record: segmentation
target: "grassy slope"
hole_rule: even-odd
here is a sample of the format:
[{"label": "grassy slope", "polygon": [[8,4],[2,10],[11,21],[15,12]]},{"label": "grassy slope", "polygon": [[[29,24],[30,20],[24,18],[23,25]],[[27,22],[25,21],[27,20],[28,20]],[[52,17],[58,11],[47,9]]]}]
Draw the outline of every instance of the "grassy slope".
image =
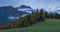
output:
[{"label": "grassy slope", "polygon": [[5,30],[0,30],[0,32],[60,32],[60,20],[58,19],[46,19],[45,22],[41,22],[40,24],[40,22],[28,27],[22,28],[13,29]]}]

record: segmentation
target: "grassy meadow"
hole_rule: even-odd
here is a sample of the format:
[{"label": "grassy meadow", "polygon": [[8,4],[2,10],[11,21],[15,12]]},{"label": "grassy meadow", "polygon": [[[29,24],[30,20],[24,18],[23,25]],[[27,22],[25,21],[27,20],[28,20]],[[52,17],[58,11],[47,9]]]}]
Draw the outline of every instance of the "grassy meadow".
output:
[{"label": "grassy meadow", "polygon": [[46,18],[44,22],[39,22],[33,25],[27,27],[21,28],[12,29],[0,30],[0,32],[60,32],[60,20],[59,19],[55,19],[47,18],[47,20]]}]

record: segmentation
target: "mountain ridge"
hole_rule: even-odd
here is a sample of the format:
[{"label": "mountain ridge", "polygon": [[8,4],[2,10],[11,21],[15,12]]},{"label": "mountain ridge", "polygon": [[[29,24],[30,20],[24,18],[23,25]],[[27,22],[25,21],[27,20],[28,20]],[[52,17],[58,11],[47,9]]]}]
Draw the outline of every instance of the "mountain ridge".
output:
[{"label": "mountain ridge", "polygon": [[17,7],[17,9],[22,9],[26,8],[33,9],[29,6],[23,5],[19,6],[21,7]]},{"label": "mountain ridge", "polygon": [[7,24],[11,19],[8,18],[11,17],[20,17],[24,15],[24,14],[28,14],[28,13],[21,11],[19,11],[15,8],[11,6],[3,6],[5,7],[0,7],[0,23]]}]

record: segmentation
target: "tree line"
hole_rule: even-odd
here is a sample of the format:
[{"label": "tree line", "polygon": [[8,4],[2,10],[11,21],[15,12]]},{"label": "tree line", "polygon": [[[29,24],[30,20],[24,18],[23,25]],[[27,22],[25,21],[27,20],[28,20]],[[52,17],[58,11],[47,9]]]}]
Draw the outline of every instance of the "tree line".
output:
[{"label": "tree line", "polygon": [[37,11],[32,11],[32,13],[27,15],[28,16],[25,16],[19,19],[14,20],[13,22],[8,24],[8,28],[15,28],[26,27],[34,24],[38,22],[43,22],[45,19],[45,14],[42,8],[40,11],[37,9],[35,10]]},{"label": "tree line", "polygon": [[0,25],[1,26],[0,29],[7,29],[16,28],[20,28],[29,26],[34,24],[38,22],[43,22],[45,19],[45,14],[42,8],[40,11],[37,9],[35,10],[37,11],[32,11],[32,13],[25,16],[21,18],[17,19],[16,19],[13,21],[8,23],[8,25],[4,26]]},{"label": "tree line", "polygon": [[[47,18],[53,18],[60,19],[60,14],[56,13],[49,12],[49,13],[43,9],[38,10],[37,8],[36,10],[32,11],[32,13],[25,16],[21,18],[17,19],[14,20],[14,21],[7,23],[9,24],[5,26],[1,24],[0,25],[0,29],[7,29],[20,28],[30,26],[38,22],[45,22],[43,21]],[[44,11],[45,11],[45,12],[44,13]]]}]

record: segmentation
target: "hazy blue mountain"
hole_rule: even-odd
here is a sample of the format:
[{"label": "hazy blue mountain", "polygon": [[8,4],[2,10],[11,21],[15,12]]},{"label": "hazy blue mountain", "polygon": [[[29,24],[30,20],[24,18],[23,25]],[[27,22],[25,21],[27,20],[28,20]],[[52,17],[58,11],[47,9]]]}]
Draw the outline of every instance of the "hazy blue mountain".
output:
[{"label": "hazy blue mountain", "polygon": [[3,6],[5,7],[0,7],[0,23],[7,24],[9,22],[11,21],[9,20],[14,20],[12,19],[17,18],[23,16],[24,14],[28,14],[28,13],[21,11],[19,11],[15,8],[11,6]]},{"label": "hazy blue mountain", "polygon": [[60,11],[60,10],[56,10],[56,11]]},{"label": "hazy blue mountain", "polygon": [[18,11],[23,11],[24,12],[31,13],[34,9],[33,10],[30,6],[22,5],[19,7],[17,7]]},{"label": "hazy blue mountain", "polygon": [[23,9],[27,8],[32,9],[30,6],[22,5],[19,7],[16,8],[19,9]]},{"label": "hazy blue mountain", "polygon": [[60,10],[56,10],[56,13],[60,14]]}]

